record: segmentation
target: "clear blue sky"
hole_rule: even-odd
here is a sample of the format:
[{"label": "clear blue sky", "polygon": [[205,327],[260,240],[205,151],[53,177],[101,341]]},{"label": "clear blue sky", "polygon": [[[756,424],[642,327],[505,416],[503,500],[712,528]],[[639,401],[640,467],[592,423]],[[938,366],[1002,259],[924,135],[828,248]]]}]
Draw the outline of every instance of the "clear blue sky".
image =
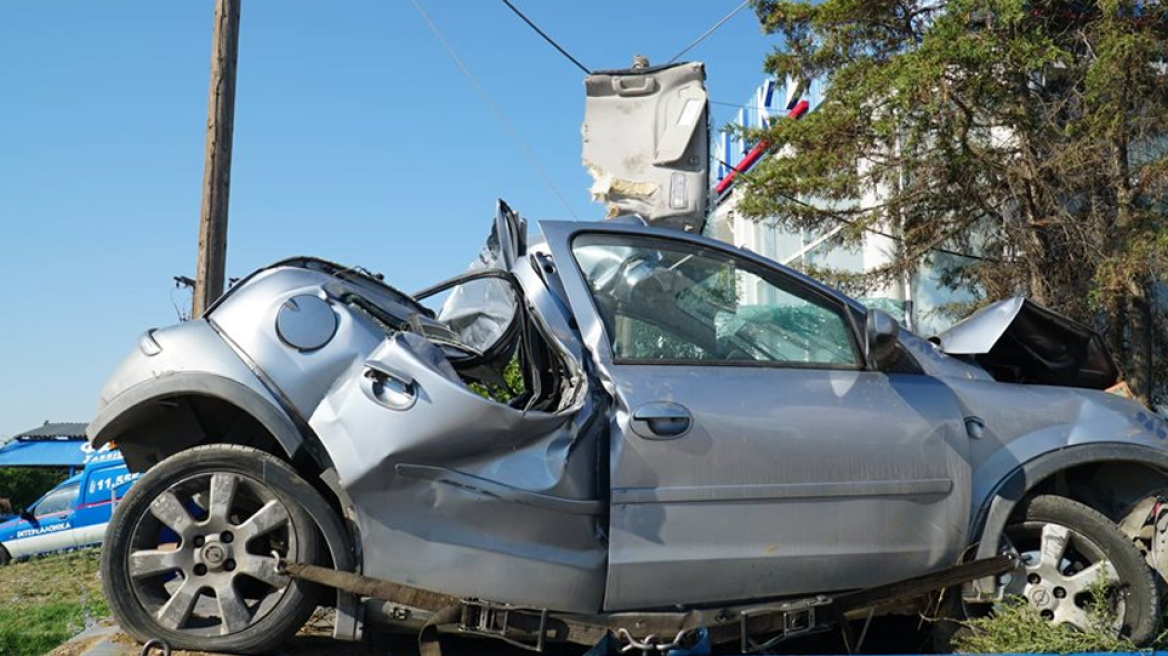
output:
[{"label": "clear blue sky", "polygon": [[[175,303],[188,308],[190,294],[173,290],[173,275],[192,275],[195,260],[213,6],[211,2],[1,0],[0,5],[0,272],[0,437],[50,421],[89,421],[102,382],[144,329],[176,322]],[[406,0],[352,1],[243,0],[228,251],[228,276],[239,276],[286,255],[310,254],[377,270],[402,289],[413,290],[462,271],[484,238],[498,196],[531,219],[569,216]],[[583,75],[495,0],[420,0],[520,133],[582,220],[599,218],[603,210],[588,200],[588,178],[580,164]],[[637,52],[661,64],[739,4],[739,0],[513,0],[583,63],[595,69],[626,67]],[[775,41],[761,35],[755,15],[745,9],[685,58],[706,61],[712,100],[743,103],[763,77],[762,60]],[[733,107],[713,105],[716,126],[732,119]]]}]

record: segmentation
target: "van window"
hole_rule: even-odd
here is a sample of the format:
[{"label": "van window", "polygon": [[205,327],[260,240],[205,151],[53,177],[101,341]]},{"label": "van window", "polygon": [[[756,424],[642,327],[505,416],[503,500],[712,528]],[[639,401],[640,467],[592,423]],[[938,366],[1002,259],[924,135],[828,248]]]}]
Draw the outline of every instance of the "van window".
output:
[{"label": "van window", "polygon": [[38,503],[33,511],[34,516],[41,516],[64,512],[72,509],[76,501],[79,489],[79,484],[72,484],[56,490],[50,493]]}]

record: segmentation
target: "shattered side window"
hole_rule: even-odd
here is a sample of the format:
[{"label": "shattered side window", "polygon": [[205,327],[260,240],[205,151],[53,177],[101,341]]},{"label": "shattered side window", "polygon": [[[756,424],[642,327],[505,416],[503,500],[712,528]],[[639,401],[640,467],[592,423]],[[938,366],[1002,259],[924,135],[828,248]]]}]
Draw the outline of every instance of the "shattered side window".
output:
[{"label": "shattered side window", "polygon": [[575,240],[572,251],[589,285],[616,360],[628,362],[734,362],[858,369],[861,361],[851,331],[839,307],[772,271],[727,254],[685,242],[621,235],[583,235]]},{"label": "shattered side window", "polygon": [[613,344],[615,355],[621,358],[663,360],[673,359],[692,360],[711,359],[713,355],[697,344],[691,342],[670,331],[631,316],[619,316],[615,322],[620,328],[609,333],[619,335]]}]

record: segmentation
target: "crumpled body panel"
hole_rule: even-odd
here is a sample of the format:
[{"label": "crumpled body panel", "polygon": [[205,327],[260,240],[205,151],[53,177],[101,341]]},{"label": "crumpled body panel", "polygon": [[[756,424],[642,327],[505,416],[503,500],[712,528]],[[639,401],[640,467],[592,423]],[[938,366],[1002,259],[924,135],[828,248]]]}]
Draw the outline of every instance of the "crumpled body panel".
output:
[{"label": "crumpled body panel", "polygon": [[365,574],[458,595],[504,600],[510,603],[588,612],[600,609],[607,552],[601,539],[607,510],[598,486],[604,422],[586,385],[579,387],[558,412],[524,411],[480,396],[468,389],[449,365],[440,349],[417,335],[398,333],[387,338],[368,358],[340,376],[309,422],[333,457],[340,479],[355,505],[362,532]]},{"label": "crumpled body panel", "polygon": [[1115,384],[1118,378],[1118,371],[1100,336],[1088,327],[1021,297],[1015,297],[989,305],[938,336],[941,350],[949,354],[971,356],[999,381],[1045,384],[1096,389],[1105,389]]},{"label": "crumpled body panel", "polygon": [[[356,513],[364,574],[450,593],[545,607],[594,612],[600,608],[607,560],[602,538],[608,518],[600,486],[604,443],[603,400],[591,389],[567,320],[529,264],[506,247],[493,265],[509,264],[526,284],[512,292],[504,276],[477,280],[538,311],[524,313],[511,329],[547,344],[557,359],[560,386],[539,412],[497,402],[472,391],[442,335],[468,345],[467,336],[490,335],[476,344],[489,345],[502,331],[458,331],[461,322],[429,313],[411,297],[398,298],[362,276],[338,275],[343,268],[322,264],[279,266],[257,275],[215,309],[210,320],[261,366],[270,383],[308,423],[332,465]],[[277,334],[277,318],[290,300],[303,297],[323,299],[337,316],[335,334],[317,349],[295,349]],[[459,317],[474,317],[480,308],[470,295],[463,295]],[[507,328],[506,303],[495,303],[499,327]],[[467,563],[474,563],[476,576],[467,576]]]}]

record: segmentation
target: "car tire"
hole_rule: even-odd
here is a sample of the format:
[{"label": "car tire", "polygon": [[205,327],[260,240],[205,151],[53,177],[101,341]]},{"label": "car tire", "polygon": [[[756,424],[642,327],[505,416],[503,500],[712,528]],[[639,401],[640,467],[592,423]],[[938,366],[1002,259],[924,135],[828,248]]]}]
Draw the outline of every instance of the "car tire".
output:
[{"label": "car tire", "polygon": [[[1108,590],[1117,592],[1116,604],[1122,603],[1123,611],[1117,619],[1119,632],[1138,646],[1144,646],[1156,637],[1159,626],[1159,596],[1154,575],[1141,554],[1110,519],[1085,505],[1067,498],[1047,495],[1034,497],[1014,514],[1005,531],[1015,548],[1032,562],[1023,563],[1029,579],[1038,577],[1038,584],[1028,580],[1013,586],[1035,605],[1048,602],[1042,613],[1060,618],[1075,627],[1078,623],[1065,618],[1080,616],[1083,602],[1075,599],[1079,592],[1071,586],[1093,585],[1089,568],[1105,569],[1106,561],[1115,571],[1106,577]],[[1067,546],[1053,570],[1042,557],[1033,555],[1043,553],[1065,533]],[[1042,580],[1044,571],[1051,573],[1047,580]],[[1076,609],[1068,613],[1059,612],[1072,607]],[[1076,602],[1069,607],[1064,603],[1069,600]]]},{"label": "car tire", "polygon": [[[1156,638],[1159,626],[1159,595],[1155,577],[1140,553],[1111,520],[1085,505],[1063,497],[1045,495],[1031,498],[1015,511],[1005,529],[1005,536],[1023,559],[1021,568],[1006,585],[1006,594],[1023,597],[1049,619],[1082,631],[1091,628],[1084,606],[1090,603],[1088,588],[1105,579],[1105,589],[1114,595],[1114,609],[1117,613],[1115,630],[1138,646],[1145,646]],[[952,652],[954,639],[971,629],[962,621],[971,613],[961,602],[959,588],[948,591],[940,613],[943,618],[934,629],[934,644],[938,652]],[[1053,557],[1043,558],[1048,548]]]},{"label": "car tire", "polygon": [[267,652],[293,635],[302,626],[316,607],[317,588],[277,573],[275,553],[294,562],[317,563],[322,551],[318,529],[299,501],[319,494],[285,462],[259,450],[236,445],[207,445],[177,453],[149,469],[118,504],[107,530],[101,565],[103,588],[112,613],[124,630],[140,642],[161,638],[175,649],[236,653]]},{"label": "car tire", "polygon": [[0,543],[0,566],[7,566],[12,561],[11,556],[8,550]]}]

